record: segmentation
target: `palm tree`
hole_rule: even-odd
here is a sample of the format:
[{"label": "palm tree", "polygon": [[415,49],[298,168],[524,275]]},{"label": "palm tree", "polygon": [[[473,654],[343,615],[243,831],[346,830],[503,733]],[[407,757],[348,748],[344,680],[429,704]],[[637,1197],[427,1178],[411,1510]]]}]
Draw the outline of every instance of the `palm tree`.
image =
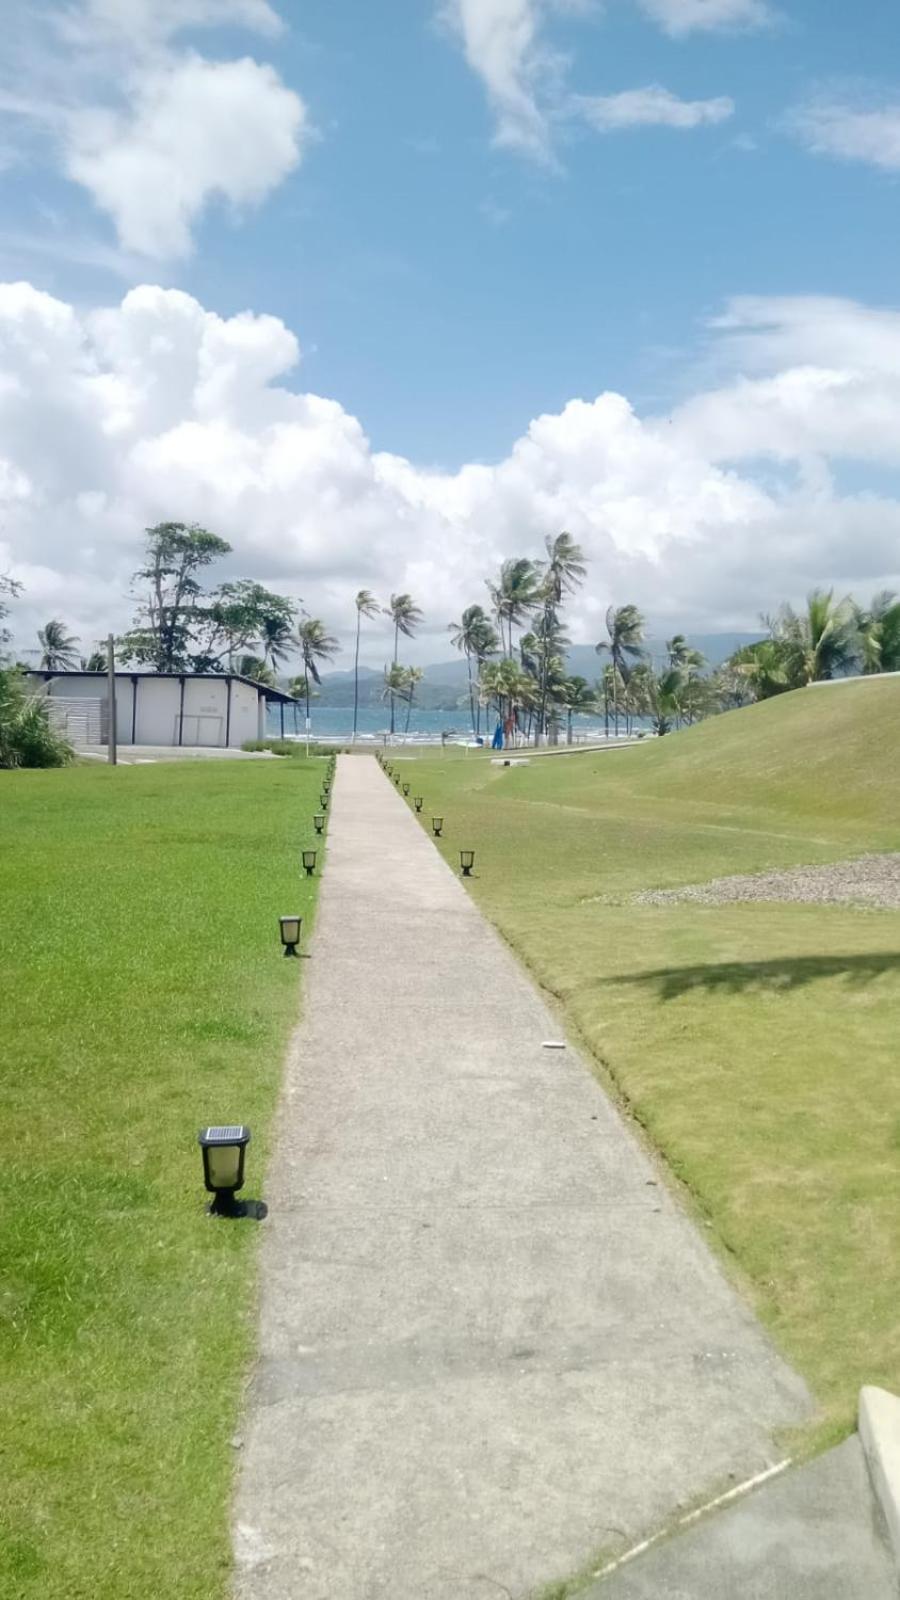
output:
[{"label": "palm tree", "polygon": [[629,604],[618,608],[609,606],[606,616],[606,625],[609,638],[596,644],[596,653],[601,654],[608,651],[615,671],[612,682],[614,723],[617,736],[619,731],[618,708],[618,682],[626,684],[635,663],[643,658],[644,617],[635,605]]},{"label": "palm tree", "polygon": [[788,603],[782,606],[774,619],[765,619],[773,640],[784,648],[790,687],[797,687],[847,674],[860,659],[860,644],[857,614],[849,597],[835,603],[833,590],[815,589],[807,597],[806,610],[798,613]]},{"label": "palm tree", "polygon": [[355,741],[357,735],[358,715],[358,682],[361,624],[363,615],[369,618],[379,614],[381,607],[369,590],[363,589],[358,592],[355,598],[355,604],[357,612],[357,622],[354,667],[354,703],[352,740]]},{"label": "palm tree", "polygon": [[884,591],[875,595],[868,609],[854,605],[856,625],[858,631],[863,672],[867,674],[900,671],[900,601],[892,591]]},{"label": "palm tree", "polygon": [[424,676],[423,669],[411,666],[405,669],[405,695],[407,706],[405,728],[404,733],[408,735],[412,707],[416,688]]},{"label": "palm tree", "polygon": [[473,661],[478,671],[490,655],[496,654],[499,647],[498,635],[484,609],[478,604],[464,609],[460,621],[448,624],[453,646],[465,653],[467,668],[469,698],[473,735],[477,738],[480,734],[480,701],[475,694],[475,677],[473,673]]},{"label": "palm tree", "polygon": [[286,660],[293,644],[291,628],[291,618],[284,614],[273,613],[263,617],[260,633],[260,642],[263,647],[262,661],[273,670],[273,683],[275,678],[274,669]]},{"label": "palm tree", "polygon": [[264,658],[253,655],[245,655],[239,659],[237,670],[240,675],[259,683],[274,687],[276,682],[275,673]]},{"label": "palm tree", "polygon": [[546,561],[543,565],[543,579],[541,587],[543,604],[540,628],[542,647],[541,698],[537,737],[546,733],[548,686],[548,664],[552,655],[559,653],[564,642],[559,625],[558,614],[564,595],[573,592],[584,580],[587,570],[583,550],[566,531],[554,537],[545,536]]},{"label": "palm tree", "polygon": [[756,701],[767,699],[796,687],[796,683],[791,679],[789,652],[780,641],[770,638],[741,648],[726,662],[725,686],[726,698],[730,698],[732,705],[737,698],[735,688],[729,689],[727,681],[729,674],[733,674],[738,685],[743,681]]},{"label": "palm tree", "polygon": [[511,558],[502,563],[497,583],[488,581],[487,585],[500,632],[501,648],[506,648],[503,631],[504,621],[508,627],[508,657],[513,655],[512,629],[514,625],[522,625],[533,612],[540,602],[541,570],[537,564],[527,558]]},{"label": "palm tree", "polygon": [[108,670],[108,651],[98,647],[87,657],[81,657],[79,664],[81,671],[90,673]]},{"label": "palm tree", "polygon": [[297,626],[296,642],[301,654],[304,670],[302,676],[294,682],[301,685],[306,704],[306,728],[308,741],[310,718],[310,678],[318,685],[322,682],[318,665],[331,659],[339,650],[339,640],[327,633],[324,622],[316,618],[305,616]]},{"label": "palm tree", "polygon": [[40,666],[42,670],[53,672],[70,670],[78,666],[77,638],[69,634],[64,623],[59,620],[51,620],[37,633],[41,654]]},{"label": "palm tree", "polygon": [[[391,595],[388,607],[384,608],[385,614],[391,616],[394,624],[394,647],[393,666],[398,665],[399,637],[401,633],[407,637],[413,637],[416,628],[423,619],[423,614],[408,594]],[[391,735],[395,730],[395,696],[391,695]]]},{"label": "palm tree", "polygon": [[583,676],[575,675],[564,680],[561,686],[561,697],[567,713],[567,743],[571,746],[573,735],[573,715],[590,713],[597,710],[596,690]]}]

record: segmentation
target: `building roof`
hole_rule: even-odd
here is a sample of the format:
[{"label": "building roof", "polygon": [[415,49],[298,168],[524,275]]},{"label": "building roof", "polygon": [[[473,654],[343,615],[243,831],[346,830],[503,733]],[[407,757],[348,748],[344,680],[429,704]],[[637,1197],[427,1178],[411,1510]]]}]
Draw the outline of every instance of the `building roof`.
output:
[{"label": "building roof", "polygon": [[[116,678],[141,679],[205,680],[222,683],[230,680],[246,684],[264,695],[267,700],[289,704],[299,703],[296,698],[274,687],[237,673],[202,673],[194,672],[163,674],[150,671],[133,671],[120,667],[115,674]],[[105,679],[107,675],[106,671],[90,671],[79,669],[64,669],[53,671],[28,667],[30,674],[41,677],[46,681],[71,677]]]}]

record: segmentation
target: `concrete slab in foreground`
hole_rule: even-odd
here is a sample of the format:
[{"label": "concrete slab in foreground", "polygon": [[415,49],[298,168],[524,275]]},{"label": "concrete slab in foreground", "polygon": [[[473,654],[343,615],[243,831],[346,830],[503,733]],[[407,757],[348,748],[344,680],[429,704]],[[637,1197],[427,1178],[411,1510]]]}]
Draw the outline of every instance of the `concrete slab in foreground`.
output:
[{"label": "concrete slab in foreground", "polygon": [[871,1492],[859,1439],[854,1437],[816,1460],[783,1474],[746,1499],[696,1524],[690,1531],[666,1541],[582,1595],[582,1600],[737,1600],[895,1600],[897,1590],[883,1525]]},{"label": "concrete slab in foreground", "polygon": [[760,1472],[777,1459],[772,1430],[801,1421],[810,1409],[804,1385],[780,1360],[576,1052],[544,1050],[541,1042],[559,1037],[559,1024],[371,758],[339,758],[316,939],[306,978],[305,1018],[289,1060],[278,1148],[268,1182],[259,1361],[248,1404],[236,1508],[237,1589],[243,1600],[516,1600],[653,1531],[686,1504]]}]

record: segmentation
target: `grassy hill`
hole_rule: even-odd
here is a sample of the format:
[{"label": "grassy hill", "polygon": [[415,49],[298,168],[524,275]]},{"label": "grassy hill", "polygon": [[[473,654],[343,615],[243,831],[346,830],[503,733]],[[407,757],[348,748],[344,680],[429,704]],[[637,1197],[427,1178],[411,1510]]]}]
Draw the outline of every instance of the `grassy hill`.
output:
[{"label": "grassy hill", "polygon": [[820,1441],[851,1427],[861,1382],[900,1388],[900,1321],[897,1317],[900,1250],[900,912],[805,903],[645,904],[634,898],[641,891],[900,848],[899,753],[900,679],[876,679],[802,691],[627,750],[532,761],[527,767],[503,768],[484,758],[422,759],[416,774],[427,807],[446,816],[443,850],[452,864],[461,845],[477,850],[472,892],[563,1010],[567,1023],[589,1046],[603,1075],[649,1136],[785,1352],[805,1374],[821,1404]]}]

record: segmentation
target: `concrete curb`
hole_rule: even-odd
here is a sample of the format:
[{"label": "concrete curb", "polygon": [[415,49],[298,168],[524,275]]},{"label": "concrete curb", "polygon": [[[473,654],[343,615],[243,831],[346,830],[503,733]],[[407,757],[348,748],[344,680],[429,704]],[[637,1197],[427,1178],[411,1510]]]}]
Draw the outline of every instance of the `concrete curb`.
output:
[{"label": "concrete curb", "polygon": [[874,1491],[884,1516],[891,1550],[896,1568],[900,1571],[900,1399],[879,1387],[867,1386],[862,1388],[859,1399],[859,1431]]}]

